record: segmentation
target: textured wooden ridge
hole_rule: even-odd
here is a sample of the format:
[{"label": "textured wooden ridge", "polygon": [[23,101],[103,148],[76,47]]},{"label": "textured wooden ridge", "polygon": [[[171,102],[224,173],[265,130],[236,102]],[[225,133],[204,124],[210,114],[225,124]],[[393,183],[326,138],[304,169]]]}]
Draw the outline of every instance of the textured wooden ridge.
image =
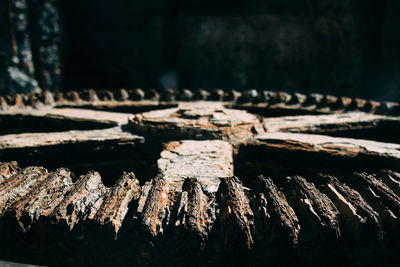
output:
[{"label": "textured wooden ridge", "polygon": [[[138,181],[133,174],[124,173],[111,189],[104,186],[98,173],[91,172],[72,183],[70,171],[63,169],[51,172],[38,168],[29,167],[15,172],[8,177],[9,181],[23,180],[27,181],[16,185],[2,183],[1,197],[2,221],[7,220],[9,227],[30,233],[42,234],[29,230],[39,222],[50,225],[63,223],[72,234],[75,228],[90,230],[90,225],[95,225],[99,229],[107,228],[110,243],[115,238],[116,243],[120,238],[118,232],[124,225],[137,225],[137,231],[132,229],[125,231],[123,238],[132,238],[130,245],[134,247],[146,244],[148,236],[156,246],[164,239],[177,240],[184,242],[193,249],[201,251],[218,248],[228,252],[252,250],[254,246],[274,246],[298,249],[322,242],[354,242],[358,240],[365,242],[385,241],[398,236],[400,205],[400,198],[390,189],[390,185],[376,178],[386,172],[373,173],[349,174],[342,176],[323,175],[312,177],[289,176],[280,191],[272,178],[259,177],[250,188],[244,187],[237,177],[218,178],[220,181],[217,192],[205,193],[201,182],[194,178],[187,178],[179,187],[161,174],[149,184],[139,186]],[[1,169],[7,168],[8,163],[0,163]],[[379,197],[379,203],[372,202],[374,197]],[[400,174],[390,171],[391,175],[399,176]],[[352,186],[345,184],[350,178]],[[155,254],[145,255],[146,260]]]}]

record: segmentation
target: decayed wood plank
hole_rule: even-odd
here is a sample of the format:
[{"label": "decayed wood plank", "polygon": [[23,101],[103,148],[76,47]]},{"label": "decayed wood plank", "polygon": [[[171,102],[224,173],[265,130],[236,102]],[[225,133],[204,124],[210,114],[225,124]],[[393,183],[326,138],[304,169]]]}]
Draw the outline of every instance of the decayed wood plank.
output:
[{"label": "decayed wood plank", "polygon": [[340,131],[375,128],[381,123],[386,122],[391,122],[396,123],[396,121],[400,128],[400,122],[398,118],[379,115],[369,114],[361,112],[351,112],[343,114],[317,115],[291,116],[275,118],[264,118],[263,123],[265,129],[269,132],[292,132],[315,133],[330,133]]},{"label": "decayed wood plank", "polygon": [[73,131],[49,133],[36,133],[16,134],[0,136],[0,151],[3,149],[9,149],[31,147],[41,147],[65,144],[82,143],[92,141],[110,141],[114,140],[120,143],[140,143],[144,141],[144,138],[124,131],[120,126],[102,130]]},{"label": "decayed wood plank", "polygon": [[257,137],[257,144],[272,148],[278,148],[282,150],[314,152],[321,152],[330,154],[335,156],[354,157],[361,155],[367,155],[388,158],[392,159],[397,162],[400,162],[400,144],[384,143],[360,139],[344,138],[332,137],[319,135],[292,133],[285,133],[277,132],[275,133],[266,133]]}]

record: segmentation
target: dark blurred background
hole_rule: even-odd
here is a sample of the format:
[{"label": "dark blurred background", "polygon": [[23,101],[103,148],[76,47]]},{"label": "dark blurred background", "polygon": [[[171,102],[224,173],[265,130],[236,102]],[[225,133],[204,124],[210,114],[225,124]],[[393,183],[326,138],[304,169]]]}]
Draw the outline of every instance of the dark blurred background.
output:
[{"label": "dark blurred background", "polygon": [[[54,49],[54,56],[59,55],[59,59],[52,59],[60,66],[40,74],[40,66],[52,64],[40,64],[41,45],[32,42],[32,56],[35,69],[33,76],[41,88],[66,90],[89,88],[185,88],[262,89],[307,92],[316,92],[359,97],[381,100],[400,100],[400,0],[249,0],[245,1],[211,0],[60,0],[25,0],[28,10],[28,29],[30,40],[35,40],[35,24],[38,20],[57,29],[52,32]],[[55,7],[53,15],[43,15],[45,9]]]}]

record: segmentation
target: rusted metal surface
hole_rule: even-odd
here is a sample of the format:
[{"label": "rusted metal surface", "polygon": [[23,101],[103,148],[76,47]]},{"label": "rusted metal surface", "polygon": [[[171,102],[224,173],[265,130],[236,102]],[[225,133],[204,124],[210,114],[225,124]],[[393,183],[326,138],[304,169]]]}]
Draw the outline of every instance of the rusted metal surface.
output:
[{"label": "rusted metal surface", "polygon": [[[282,264],[316,265],[326,258],[336,264],[376,264],[385,256],[384,264],[398,264],[400,200],[400,145],[386,141],[398,142],[395,135],[384,135],[388,123],[393,133],[399,132],[396,106],[341,97],[251,91],[247,92],[201,91],[164,92],[122,89],[117,92],[93,91],[38,95],[32,105],[27,105],[26,96],[3,97],[6,102],[0,116],[19,116],[28,122],[52,119],[43,132],[29,133],[28,127],[21,132],[0,136],[0,176],[0,232],[9,246],[0,247],[0,257],[18,262],[17,252],[32,263],[48,265],[129,264],[141,265],[160,264],[173,257],[171,264],[183,265],[195,261],[200,265],[221,262],[277,265]],[[89,166],[108,169],[107,178]],[[30,167],[30,161],[36,161],[52,167]],[[76,122],[93,123],[88,129],[82,129]],[[366,257],[358,256],[366,251],[375,251]],[[123,112],[121,107],[141,112]],[[268,109],[273,118],[259,109]],[[54,128],[55,132],[47,132],[47,128]],[[64,128],[56,128],[64,121]],[[186,102],[195,98],[201,101]]]}]

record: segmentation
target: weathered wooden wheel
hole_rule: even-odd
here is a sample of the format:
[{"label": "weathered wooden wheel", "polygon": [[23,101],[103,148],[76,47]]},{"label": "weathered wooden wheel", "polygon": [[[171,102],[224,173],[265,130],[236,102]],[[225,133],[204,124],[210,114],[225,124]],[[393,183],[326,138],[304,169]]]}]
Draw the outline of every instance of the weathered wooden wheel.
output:
[{"label": "weathered wooden wheel", "polygon": [[47,265],[212,265],[216,264],[277,265],[373,265],[400,264],[398,257],[400,230],[400,132],[399,105],[341,97],[249,91],[242,94],[234,91],[163,91],[122,90],[116,92],[87,90],[82,92],[49,93],[0,97],[0,191],[0,231],[2,239],[0,250],[0,259]]}]

